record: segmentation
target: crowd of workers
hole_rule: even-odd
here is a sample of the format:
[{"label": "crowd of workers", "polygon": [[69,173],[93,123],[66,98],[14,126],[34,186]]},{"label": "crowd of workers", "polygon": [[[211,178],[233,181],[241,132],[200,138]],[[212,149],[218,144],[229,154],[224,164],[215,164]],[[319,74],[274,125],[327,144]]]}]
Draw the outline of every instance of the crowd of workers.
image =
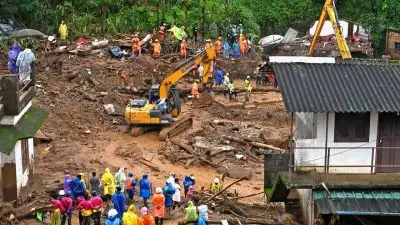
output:
[{"label": "crowd of workers", "polygon": [[[53,196],[50,201],[55,209],[50,215],[51,225],[71,225],[74,211],[77,211],[79,221],[79,225],[99,225],[103,224],[108,225],[162,225],[166,214],[170,214],[172,210],[178,209],[186,203],[185,213],[184,218],[185,224],[206,225],[208,220],[208,209],[207,205],[200,205],[196,207],[199,199],[195,194],[195,188],[196,182],[195,178],[192,174],[185,176],[182,184],[183,188],[184,200],[181,199],[182,191],[179,178],[174,173],[170,173],[168,178],[164,187],[156,187],[154,190],[148,174],[143,174],[139,180],[130,172],[126,173],[124,168],[119,169],[114,176],[107,167],[101,176],[101,178],[97,176],[96,172],[92,172],[92,177],[86,181],[84,174],[80,173],[74,177],[67,171],[65,172],[64,183],[64,188],[58,192],[57,196]],[[210,190],[215,193],[222,189],[222,177],[215,177],[211,185]],[[139,191],[138,196],[142,199],[142,203],[134,200],[137,190]],[[102,224],[102,215],[107,217]],[[141,206],[141,210],[137,211],[137,206]]]},{"label": "crowd of workers", "polygon": [[25,82],[29,82],[31,80],[32,64],[36,59],[35,55],[32,51],[32,45],[30,42],[27,46],[23,51],[21,51],[21,47],[19,43],[18,44],[17,42],[12,45],[12,49],[8,52],[8,67],[11,73],[14,74],[19,74],[19,79],[21,83]]}]

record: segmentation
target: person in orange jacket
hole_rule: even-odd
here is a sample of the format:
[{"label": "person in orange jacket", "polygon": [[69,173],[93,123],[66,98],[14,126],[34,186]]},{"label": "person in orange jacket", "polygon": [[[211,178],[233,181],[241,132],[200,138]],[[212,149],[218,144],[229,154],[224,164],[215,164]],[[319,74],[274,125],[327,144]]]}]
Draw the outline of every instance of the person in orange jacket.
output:
[{"label": "person in orange jacket", "polygon": [[218,37],[218,39],[215,44],[216,50],[216,54],[219,56],[221,54],[222,48],[222,37]]},{"label": "person in orange jacket", "polygon": [[182,42],[180,46],[180,55],[181,57],[186,59],[187,57],[187,44],[185,40],[182,40]]},{"label": "person in orange jacket", "polygon": [[159,39],[156,39],[152,46],[153,46],[153,56],[155,57],[159,57],[161,52],[161,46],[158,40]]},{"label": "person in orange jacket", "polygon": [[207,39],[206,42],[205,49],[207,49],[211,47],[213,47],[213,45],[211,41],[211,39]]},{"label": "person in orange jacket", "polygon": [[149,215],[148,210],[146,207],[143,207],[140,211],[141,216],[139,217],[138,218],[138,225],[155,225],[155,221],[153,216],[151,215]]},{"label": "person in orange jacket", "polygon": [[193,97],[193,99],[198,99],[199,97],[198,82],[198,80],[195,80],[195,82],[193,84],[191,92]]},{"label": "person in orange jacket", "polygon": [[162,225],[165,215],[165,198],[163,194],[163,191],[161,187],[157,187],[156,189],[156,193],[153,195],[152,200],[152,213],[155,219],[155,224],[158,225]]},{"label": "person in orange jacket", "polygon": [[239,43],[240,48],[241,52],[241,56],[244,57],[246,55],[248,47],[248,43],[246,37],[245,39],[244,35],[241,35]]},{"label": "person in orange jacket", "polygon": [[139,55],[140,53],[140,41],[137,34],[135,34],[133,39],[132,40],[132,48],[133,52],[135,55]]}]

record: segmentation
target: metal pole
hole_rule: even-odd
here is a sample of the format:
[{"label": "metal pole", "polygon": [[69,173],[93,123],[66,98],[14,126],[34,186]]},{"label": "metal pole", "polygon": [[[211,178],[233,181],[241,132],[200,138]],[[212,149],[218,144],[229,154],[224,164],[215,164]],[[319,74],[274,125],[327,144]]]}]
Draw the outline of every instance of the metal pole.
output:
[{"label": "metal pole", "polygon": [[[293,111],[291,114],[291,125],[290,136],[289,157],[289,165],[295,165],[292,163],[293,159],[293,155],[292,157],[293,151],[293,147],[294,143],[292,143],[293,139],[293,133],[294,123],[293,121],[294,115]],[[292,170],[291,166],[289,166],[289,175],[288,184],[291,184],[292,178]]]},{"label": "metal pole", "polygon": [[328,143],[328,133],[329,117],[329,112],[327,112],[326,115],[326,121],[325,138],[325,156],[324,167],[325,165],[324,169],[325,179],[327,178],[327,162],[328,164],[327,159],[328,161],[327,156],[328,147],[327,149]]},{"label": "metal pole", "polygon": [[372,148],[371,158],[371,162],[370,177],[370,182],[372,185],[372,177],[374,166],[374,162],[375,148]]}]

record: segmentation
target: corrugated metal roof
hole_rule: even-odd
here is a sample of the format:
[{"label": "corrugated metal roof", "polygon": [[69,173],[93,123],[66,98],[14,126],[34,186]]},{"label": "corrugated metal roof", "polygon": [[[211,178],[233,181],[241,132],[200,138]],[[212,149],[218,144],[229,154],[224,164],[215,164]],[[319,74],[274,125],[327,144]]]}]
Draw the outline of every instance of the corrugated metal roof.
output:
[{"label": "corrugated metal roof", "polygon": [[317,64],[293,63],[276,63],[272,65],[278,81],[286,108],[290,112],[400,112],[400,68],[398,65],[382,64]]},{"label": "corrugated metal roof", "polygon": [[354,215],[400,215],[400,190],[396,189],[382,189],[378,190],[330,190],[330,195],[324,190],[313,190],[313,198],[314,199],[319,213],[322,214]]}]

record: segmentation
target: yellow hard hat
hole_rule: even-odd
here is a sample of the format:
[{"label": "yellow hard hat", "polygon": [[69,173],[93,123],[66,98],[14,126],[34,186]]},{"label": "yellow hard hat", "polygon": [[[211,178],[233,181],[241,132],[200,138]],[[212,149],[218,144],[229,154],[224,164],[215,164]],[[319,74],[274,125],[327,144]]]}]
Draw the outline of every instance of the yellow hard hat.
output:
[{"label": "yellow hard hat", "polygon": [[222,40],[222,37],[218,37],[218,40]]},{"label": "yellow hard hat", "polygon": [[200,81],[198,80],[197,78],[195,81],[196,83]]}]

